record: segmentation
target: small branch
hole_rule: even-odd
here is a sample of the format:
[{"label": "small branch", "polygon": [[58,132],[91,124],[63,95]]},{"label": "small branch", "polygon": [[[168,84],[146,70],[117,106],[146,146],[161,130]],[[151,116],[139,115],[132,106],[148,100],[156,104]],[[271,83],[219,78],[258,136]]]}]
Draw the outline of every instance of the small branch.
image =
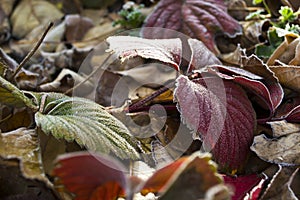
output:
[{"label": "small branch", "polygon": [[100,66],[97,67],[86,77],[87,78],[73,87],[67,90],[64,94],[66,95],[70,93],[82,85],[86,82],[100,69],[102,69],[101,66],[107,62],[111,56],[111,53],[109,56],[105,58],[105,59]]},{"label": "small branch", "polygon": [[44,32],[42,36],[38,41],[36,45],[34,47],[26,56],[19,65],[15,71],[10,79],[13,79],[16,75],[22,68],[26,63],[34,54],[40,46],[43,41],[45,38],[50,29],[53,25],[53,22],[50,22],[48,26]]}]

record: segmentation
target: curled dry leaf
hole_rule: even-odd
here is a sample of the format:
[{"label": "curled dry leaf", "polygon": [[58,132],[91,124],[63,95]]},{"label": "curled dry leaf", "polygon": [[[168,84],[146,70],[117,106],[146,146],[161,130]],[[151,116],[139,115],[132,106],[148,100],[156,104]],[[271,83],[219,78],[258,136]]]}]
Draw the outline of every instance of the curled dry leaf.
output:
[{"label": "curled dry leaf", "polygon": [[153,40],[127,36],[114,36],[106,39],[109,44],[109,49],[106,51],[116,53],[119,58],[120,58],[122,62],[127,59],[134,57],[139,56],[146,59],[154,59],[170,65],[179,71],[179,66],[181,62],[182,50],[181,43],[180,39],[163,39]]},{"label": "curled dry leaf", "polygon": [[287,165],[299,165],[300,163],[300,145],[299,147],[300,139],[300,132],[297,131],[296,133],[292,133],[278,138],[270,139],[268,138],[264,135],[255,136],[254,141],[251,147],[251,150],[255,152],[262,160],[273,163]]},{"label": "curled dry leaf", "polygon": [[[173,33],[166,29],[170,29],[181,32],[189,36],[200,40],[213,52],[218,54],[219,52],[214,42],[214,38],[217,33],[221,32],[233,37],[236,35],[241,33],[241,28],[238,22],[227,13],[226,8],[223,1],[217,0],[198,1],[190,0],[183,1],[181,0],[176,1],[170,0],[161,0],[156,7],[152,14],[148,16],[144,25],[143,34],[146,38],[171,38]],[[155,27],[150,29],[146,27]],[[160,29],[165,27],[165,30]]]},{"label": "curled dry leaf", "polygon": [[19,128],[13,131],[5,133],[0,133],[0,156],[5,159],[18,159],[20,162],[20,166],[22,174],[25,178],[32,179],[36,179],[42,181],[50,186],[52,185],[48,179],[45,175],[43,171],[42,165],[42,161],[40,159],[40,150],[38,144],[38,139],[34,129]]},{"label": "curled dry leaf", "polygon": [[287,66],[270,66],[270,68],[275,74],[278,78],[280,83],[284,86],[298,92],[300,92],[300,66],[293,66],[289,65]]},{"label": "curled dry leaf", "polygon": [[279,165],[279,169],[277,173],[275,174],[270,182],[267,187],[267,188],[260,198],[262,200],[270,200],[268,199],[276,200],[280,200],[284,199],[289,200],[296,200],[298,199],[291,188],[291,184],[296,174],[299,170],[299,168],[291,167],[284,167]]},{"label": "curled dry leaf", "polygon": [[273,137],[279,137],[284,136],[295,133],[300,132],[300,124],[293,123],[289,123],[284,120],[280,121],[277,121],[267,122],[271,127],[273,133]]},{"label": "curled dry leaf", "polygon": [[[84,81],[85,81],[85,77],[84,77],[77,73],[71,70],[67,69],[63,69],[58,76],[57,76],[55,80],[49,83],[43,84],[39,86],[39,91],[46,92],[59,92],[63,93],[72,88],[76,84],[78,84]],[[85,82],[85,83],[81,85],[80,90],[80,95],[78,90],[76,91],[76,95],[80,96],[84,96],[88,94],[92,91],[93,87],[93,85],[90,80]]]},{"label": "curled dry leaf", "polygon": [[229,81],[223,81],[219,78],[213,77],[190,81],[186,76],[179,76],[176,81],[176,89],[174,92],[174,96],[181,114],[181,118],[192,130],[196,131],[199,136],[203,141],[204,150],[212,152],[214,158],[222,170],[231,173],[231,170],[241,170],[246,161],[250,150],[249,148],[252,142],[256,122],[254,109],[244,91],[237,85]]},{"label": "curled dry leaf", "polygon": [[12,35],[18,38],[22,38],[32,30],[36,27],[41,24],[46,24],[50,22],[61,18],[63,15],[54,5],[46,1],[38,0],[22,0],[17,6],[14,10],[14,11],[10,19],[11,19],[13,32]]}]

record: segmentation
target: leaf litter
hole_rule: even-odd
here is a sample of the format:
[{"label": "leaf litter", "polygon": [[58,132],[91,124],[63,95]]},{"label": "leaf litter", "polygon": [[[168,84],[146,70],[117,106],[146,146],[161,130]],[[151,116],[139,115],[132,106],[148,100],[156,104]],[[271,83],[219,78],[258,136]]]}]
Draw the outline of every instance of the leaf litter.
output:
[{"label": "leaf litter", "polygon": [[[1,45],[0,64],[0,179],[0,198],[81,199],[114,199],[118,197],[130,199],[247,199],[299,199],[299,126],[300,116],[298,73],[299,63],[299,18],[297,12],[299,5],[296,1],[271,2],[266,0],[263,4],[254,5],[248,1],[223,2],[219,0],[199,1],[178,1],[172,0],[123,2],[112,1],[99,4],[86,1],[68,1],[24,0],[20,1],[0,1],[0,41]],[[138,28],[142,25],[139,38],[136,33],[126,36],[112,36],[131,27]],[[105,43],[103,55],[90,55],[100,42]],[[131,174],[126,172],[133,170],[139,161],[143,169]],[[51,20],[55,26],[47,33],[44,28]],[[149,170],[148,177],[141,180],[143,170]],[[116,169],[108,168],[100,161],[111,163]],[[261,167],[250,166],[253,160],[259,161]],[[108,66],[99,66],[107,56]],[[84,71],[79,71],[82,64],[86,65]],[[187,34],[183,38],[177,31]],[[8,185],[16,185],[15,190]],[[28,189],[30,184],[35,190]],[[84,159],[85,167],[81,167]],[[211,155],[203,152],[210,151]]]}]

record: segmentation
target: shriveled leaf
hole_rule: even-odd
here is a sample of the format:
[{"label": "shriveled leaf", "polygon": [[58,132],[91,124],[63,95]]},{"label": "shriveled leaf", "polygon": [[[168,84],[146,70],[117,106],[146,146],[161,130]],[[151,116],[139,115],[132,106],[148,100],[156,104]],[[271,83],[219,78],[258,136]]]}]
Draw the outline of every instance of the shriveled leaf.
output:
[{"label": "shriveled leaf", "polygon": [[122,61],[134,57],[139,56],[146,59],[154,59],[170,65],[179,71],[179,66],[181,62],[181,58],[182,50],[181,43],[180,39],[163,39],[153,40],[127,36],[113,36],[106,39],[109,44],[109,48],[108,51],[111,52],[116,53]]},{"label": "shriveled leaf", "polygon": [[270,139],[263,135],[256,136],[253,143],[251,147],[251,150],[255,152],[260,158],[264,160],[272,163],[290,165],[299,165],[300,163],[300,145],[299,147],[300,139],[300,132],[296,132],[296,133],[289,134],[278,138]]},{"label": "shriveled leaf", "polygon": [[36,27],[41,24],[46,24],[57,19],[60,19],[63,15],[54,5],[46,1],[38,0],[23,0],[25,1],[21,1],[15,9],[11,17],[12,26],[13,30],[13,36],[20,38],[24,37],[25,35],[31,31]]},{"label": "shriveled leaf", "polygon": [[11,106],[20,107],[28,107],[32,109],[36,109],[37,108],[35,104],[20,90],[15,86],[0,76],[0,103]]},{"label": "shriveled leaf", "polygon": [[170,38],[170,32],[160,29],[156,29],[156,27],[170,29],[181,32],[189,36],[201,40],[213,53],[218,53],[218,50],[213,39],[217,33],[222,32],[233,37],[237,34],[241,34],[241,28],[237,21],[230,16],[227,12],[223,1],[217,0],[200,1],[188,0],[185,1],[181,0],[176,1],[170,0],[161,0],[151,15],[146,20],[144,27],[154,27],[153,29],[143,28],[143,35],[149,38]]},{"label": "shriveled leaf", "polygon": [[280,121],[276,121],[268,122],[266,123],[269,124],[271,126],[273,134],[274,137],[278,137],[287,135],[295,133],[300,132],[300,124],[293,123],[289,123],[284,120]]},{"label": "shriveled leaf", "polygon": [[300,66],[270,66],[270,68],[275,74],[278,78],[280,83],[284,86],[298,92],[300,92]]},{"label": "shriveled leaf", "polygon": [[[225,184],[228,184],[233,187],[234,192],[234,196],[231,198],[234,200],[239,200],[244,199],[244,198],[248,192],[250,196],[250,193],[254,187],[258,186],[261,183],[259,182],[264,182],[264,178],[262,178],[259,176],[255,174],[250,174],[252,175],[247,175],[235,177],[229,176],[223,176]],[[261,186],[260,189],[261,191]]]},{"label": "shriveled leaf", "polygon": [[260,198],[262,200],[270,200],[268,199],[281,200],[283,199],[288,200],[296,200],[298,199],[295,195],[290,186],[294,179],[296,174],[299,169],[298,167],[298,169],[294,167],[285,167],[279,166],[279,170],[278,171],[273,177],[267,188]]},{"label": "shriveled leaf", "polygon": [[212,150],[213,157],[219,165],[221,169],[230,172],[233,170],[240,170],[245,163],[250,150],[249,148],[252,142],[255,125],[255,113],[249,100],[244,91],[237,85],[229,81],[223,81],[216,77],[195,80],[191,81],[182,75],[177,78],[176,88],[174,96],[178,104],[182,119],[190,128],[198,133],[203,142],[204,150],[208,151]]},{"label": "shriveled leaf", "polygon": [[120,158],[131,158],[135,159],[140,157],[135,148],[137,144],[134,138],[130,134],[128,130],[121,122],[111,115],[101,106],[87,99],[79,98],[75,97],[73,98],[53,93],[43,95],[46,99],[43,111],[35,113],[35,119],[37,126],[41,128],[41,130],[47,134],[51,134],[58,139],[64,139],[68,141],[72,141],[75,140],[78,144],[86,147],[90,150],[106,153],[112,152]]},{"label": "shriveled leaf", "polygon": [[193,70],[202,68],[208,65],[217,64],[221,64],[220,60],[209,50],[207,48],[202,42],[196,39],[188,39],[188,43],[190,47],[191,51],[191,56],[189,66],[187,71],[190,72]]},{"label": "shriveled leaf", "polygon": [[75,153],[72,153],[59,156],[56,163],[56,167],[53,172],[54,176],[60,178],[56,184],[58,186],[62,184],[68,191],[74,193],[76,197],[76,200],[95,200],[100,198],[96,197],[102,197],[101,199],[110,200],[120,196],[124,196],[124,193],[127,188],[127,182],[126,178],[124,174],[125,167],[120,163],[104,155],[85,152],[79,152]]},{"label": "shriveled leaf", "polygon": [[[0,130],[3,132],[8,132],[14,130],[18,128],[24,127],[28,127],[32,124],[33,120],[32,113],[29,109],[23,108],[19,109],[14,109],[7,115],[11,115],[11,117],[4,117],[4,119],[1,119],[0,122]],[[0,115],[1,118],[1,114]],[[1,113],[1,110],[0,112]]]},{"label": "shriveled leaf", "polygon": [[145,184],[143,188],[141,193],[145,194],[149,192],[158,192],[163,195],[159,199],[195,199],[204,198],[206,191],[212,187],[221,183],[222,183],[222,179],[216,172],[216,165],[211,160],[211,156],[208,154],[202,154],[196,151],[194,154],[188,157],[184,157],[165,167],[157,171]]},{"label": "shriveled leaf", "polygon": [[42,165],[42,161],[40,159],[40,149],[38,145],[38,141],[37,136],[34,129],[19,128],[13,131],[5,133],[0,133],[0,156],[5,159],[18,159],[20,162],[20,166],[22,174],[25,178],[32,179],[36,179],[42,181],[50,186],[51,184],[45,175],[43,171]]}]

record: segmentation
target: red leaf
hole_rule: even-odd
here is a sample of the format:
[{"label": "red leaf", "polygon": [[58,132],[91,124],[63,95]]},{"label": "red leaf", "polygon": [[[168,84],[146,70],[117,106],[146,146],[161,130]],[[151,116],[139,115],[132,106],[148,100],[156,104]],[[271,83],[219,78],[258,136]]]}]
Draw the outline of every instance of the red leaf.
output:
[{"label": "red leaf", "polygon": [[[242,30],[238,22],[228,15],[223,0],[208,0],[204,1],[198,0],[161,0],[151,15],[147,19],[143,27],[158,27],[175,30],[183,33],[189,36],[201,40],[213,53],[219,53],[214,41],[215,34],[219,32],[223,32],[230,36],[234,37],[236,34],[240,34]],[[169,38],[173,36],[169,31],[164,31],[161,29],[147,29],[143,29],[143,35],[148,38],[153,38],[153,36],[161,38]]]},{"label": "red leaf", "polygon": [[[246,194],[251,192],[251,196],[250,199],[256,200],[255,195],[257,198],[261,190],[262,184],[265,180],[266,179],[262,178],[255,174],[251,174],[253,175],[240,176],[236,177],[227,176],[223,176],[225,183],[231,185],[234,189],[234,195],[232,198],[232,200],[239,200],[244,199],[244,198]],[[253,188],[256,186],[258,186],[257,188]]]},{"label": "red leaf", "polygon": [[207,190],[212,187],[222,182],[222,178],[216,173],[216,165],[211,162],[211,158],[209,154],[200,154],[199,152],[195,152],[194,154],[188,157],[184,157],[165,167],[157,171],[145,184],[141,192],[143,194],[150,192],[157,192],[161,194],[160,199],[171,199],[175,200],[188,199],[196,199],[203,198]]},{"label": "red leaf", "polygon": [[290,111],[285,119],[289,122],[300,123],[300,105],[294,108]]},{"label": "red leaf", "polygon": [[[278,82],[274,79],[270,78],[271,76],[270,74],[266,81],[263,77],[262,77],[240,68],[222,66],[220,65],[213,66],[208,67],[208,71],[221,77],[228,80],[232,80],[237,83],[244,87],[250,93],[255,95],[260,98],[255,101],[262,107],[269,110],[269,114],[266,116],[260,116],[258,121],[263,123],[272,117],[282,100],[283,96],[283,92],[282,88]],[[268,73],[266,69],[263,69],[264,73]],[[263,73],[258,73],[261,74]]]},{"label": "red leaf", "polygon": [[[98,196],[116,197],[120,196],[124,196],[125,191],[127,182],[126,178],[123,172],[125,168],[121,164],[102,155],[87,153],[89,152],[77,152],[59,156],[57,161],[57,165],[53,172],[55,176],[57,176],[68,191],[74,193],[76,196],[75,200],[89,200],[94,199]],[[110,191],[105,189],[110,188]]]},{"label": "red leaf", "polygon": [[250,150],[249,148],[252,142],[255,125],[255,113],[250,102],[242,88],[230,81],[222,81],[219,77],[214,77],[190,81],[186,76],[179,76],[176,81],[177,82],[176,89],[174,92],[174,96],[178,104],[182,119],[191,129],[196,130],[203,141],[204,150],[208,151],[212,150],[214,158],[219,165],[221,169],[231,172],[231,170],[240,170],[246,162],[248,154]]},{"label": "red leaf", "polygon": [[109,44],[109,49],[108,51],[116,53],[121,59],[121,61],[134,57],[139,56],[143,58],[150,59],[154,59],[170,65],[179,71],[179,66],[181,62],[182,47],[180,39],[161,39],[153,40],[127,36],[113,36],[106,39]]}]

